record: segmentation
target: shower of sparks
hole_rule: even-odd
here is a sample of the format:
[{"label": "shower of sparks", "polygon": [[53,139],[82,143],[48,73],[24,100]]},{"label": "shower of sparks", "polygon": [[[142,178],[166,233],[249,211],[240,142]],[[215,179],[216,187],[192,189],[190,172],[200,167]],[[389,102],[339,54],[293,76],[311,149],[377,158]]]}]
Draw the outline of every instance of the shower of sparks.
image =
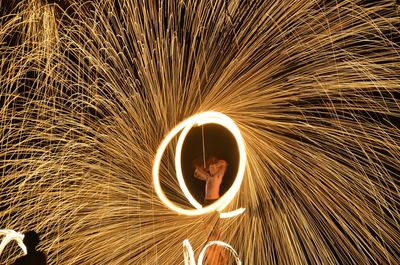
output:
[{"label": "shower of sparks", "polygon": [[[63,8],[37,0],[20,1],[11,14],[1,18],[0,39],[0,132],[0,227],[20,231],[35,230],[41,234],[42,241],[39,248],[47,253],[50,264],[183,264],[182,241],[189,239],[196,253],[203,248],[218,219],[214,214],[199,216],[178,215],[163,204],[154,191],[152,180],[152,165],[159,143],[180,122],[197,113],[212,110],[226,114],[236,122],[246,144],[247,161],[244,179],[238,194],[232,202],[232,206],[247,208],[241,216],[218,221],[221,241],[229,243],[245,264],[398,264],[400,259],[399,190],[400,130],[394,123],[400,119],[399,93],[400,89],[400,47],[394,41],[398,36],[399,14],[392,0],[381,0],[378,5],[358,0],[291,0],[261,1],[218,0],[142,1],[134,0],[64,1]],[[178,205],[189,206],[176,181],[174,166],[174,149],[168,147],[161,162],[160,175],[166,195]],[[11,263],[21,251],[9,244],[2,253],[1,262]]]}]

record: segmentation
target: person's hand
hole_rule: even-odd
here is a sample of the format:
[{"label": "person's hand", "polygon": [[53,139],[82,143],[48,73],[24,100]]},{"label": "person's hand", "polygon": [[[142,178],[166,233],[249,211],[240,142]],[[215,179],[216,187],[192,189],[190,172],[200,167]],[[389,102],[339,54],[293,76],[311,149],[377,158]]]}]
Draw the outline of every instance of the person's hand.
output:
[{"label": "person's hand", "polygon": [[210,174],[202,167],[196,167],[194,174],[194,177],[199,179],[203,181],[207,181],[210,177]]},{"label": "person's hand", "polygon": [[209,165],[209,167],[210,175],[213,177],[217,177],[222,178],[227,170],[228,164],[225,160],[219,160],[215,163],[213,163]]}]

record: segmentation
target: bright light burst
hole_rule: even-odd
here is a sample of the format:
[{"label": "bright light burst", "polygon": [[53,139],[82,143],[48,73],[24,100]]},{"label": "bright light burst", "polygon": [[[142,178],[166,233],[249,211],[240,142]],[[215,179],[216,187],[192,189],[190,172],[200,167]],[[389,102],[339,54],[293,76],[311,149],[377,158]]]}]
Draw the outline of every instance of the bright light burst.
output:
[{"label": "bright light burst", "polygon": [[[155,193],[152,180],[152,166],[159,143],[178,124],[194,114],[212,110],[226,114],[237,124],[246,144],[247,162],[241,190],[232,202],[234,208],[247,208],[241,216],[218,221],[221,238],[236,250],[244,264],[363,264],[368,263],[397,264],[400,258],[399,193],[400,132],[394,123],[399,119],[400,64],[399,47],[393,40],[398,34],[399,16],[392,0],[381,0],[378,4],[363,4],[360,0],[246,1],[233,0],[129,1],[67,1],[62,8],[32,0],[21,2],[12,15],[1,18],[0,39],[1,43],[0,112],[1,132],[0,227],[18,231],[37,230],[43,239],[40,248],[47,252],[50,264],[177,264],[183,263],[182,241],[188,238],[196,252],[203,248],[218,218],[212,214],[201,216],[180,216],[165,206]],[[176,182],[174,166],[174,149],[167,146],[160,168],[160,179],[169,198],[179,205],[189,205]],[[6,247],[0,258],[12,263],[18,253],[16,248]]]}]

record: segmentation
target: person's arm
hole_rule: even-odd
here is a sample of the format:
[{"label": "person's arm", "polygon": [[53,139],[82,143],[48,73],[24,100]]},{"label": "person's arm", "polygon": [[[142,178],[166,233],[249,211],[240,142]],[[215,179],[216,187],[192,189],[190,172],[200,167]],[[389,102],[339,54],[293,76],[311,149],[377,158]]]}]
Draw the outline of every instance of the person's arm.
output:
[{"label": "person's arm", "polygon": [[194,174],[194,178],[195,177],[203,181],[207,181],[210,176],[210,175],[204,168],[200,167],[196,167]]},{"label": "person's arm", "polygon": [[228,163],[224,160],[219,160],[217,164],[217,177],[221,178],[221,182],[225,174],[228,166]]},{"label": "person's arm", "polygon": [[[206,183],[206,188],[205,201],[212,203],[220,198],[220,187],[223,178],[227,170],[228,164],[225,160],[219,160],[217,163],[211,164],[209,168],[210,172],[210,176]],[[227,264],[227,257],[225,253],[223,248],[215,245],[216,246],[211,246],[207,249],[206,254],[207,260],[207,264],[212,265],[220,265]],[[212,241],[215,240],[219,240],[220,234],[218,223],[213,229],[208,239]]]},{"label": "person's arm", "polygon": [[205,199],[208,200],[217,200],[220,196],[220,186],[222,182],[222,180],[227,169],[228,164],[227,162],[223,160],[219,160],[217,163],[211,164],[209,168],[210,170],[210,176],[207,180],[206,185],[206,190]]}]

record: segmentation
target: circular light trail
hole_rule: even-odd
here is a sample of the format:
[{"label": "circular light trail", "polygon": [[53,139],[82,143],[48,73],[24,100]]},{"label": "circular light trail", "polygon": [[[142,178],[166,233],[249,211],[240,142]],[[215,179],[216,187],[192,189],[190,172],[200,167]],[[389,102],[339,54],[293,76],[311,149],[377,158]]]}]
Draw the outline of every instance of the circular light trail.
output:
[{"label": "circular light trail", "polygon": [[[199,255],[197,265],[203,265],[203,261],[206,251],[210,246],[215,245],[222,247],[227,250],[231,252],[233,254],[235,261],[237,265],[241,265],[242,263],[236,251],[228,244],[222,241],[210,241],[204,246]],[[188,239],[183,240],[184,256],[184,264],[187,265],[196,265],[194,252],[192,247]]]},{"label": "circular light trail", "polygon": [[[246,155],[244,141],[239,129],[232,119],[225,115],[218,112],[210,111],[197,114],[185,120],[172,129],[170,133],[163,139],[158,149],[154,160],[152,173],[154,186],[158,196],[165,205],[172,210],[181,214],[190,215],[199,215],[215,211],[223,211],[238,192],[243,179],[246,161]],[[239,152],[239,167],[234,182],[227,192],[211,205],[203,208],[201,204],[196,201],[186,186],[183,176],[181,164],[181,157],[183,142],[188,133],[193,126],[199,126],[211,123],[221,125],[230,131],[234,137],[237,143]],[[184,209],[174,203],[168,199],[161,188],[159,172],[162,157],[166,148],[172,139],[181,131],[176,148],[175,157],[175,165],[177,177],[180,187],[185,196],[194,207],[196,209]],[[243,212],[243,208],[227,213],[221,213],[221,218],[226,218],[234,216]]]},{"label": "circular light trail", "polygon": [[236,263],[236,265],[241,265],[242,263],[236,251],[228,244],[222,241],[209,241],[204,247],[200,253],[198,259],[198,265],[202,265],[206,250],[207,250],[207,248],[213,245],[216,245],[225,248],[225,249],[230,251],[233,255]]}]

